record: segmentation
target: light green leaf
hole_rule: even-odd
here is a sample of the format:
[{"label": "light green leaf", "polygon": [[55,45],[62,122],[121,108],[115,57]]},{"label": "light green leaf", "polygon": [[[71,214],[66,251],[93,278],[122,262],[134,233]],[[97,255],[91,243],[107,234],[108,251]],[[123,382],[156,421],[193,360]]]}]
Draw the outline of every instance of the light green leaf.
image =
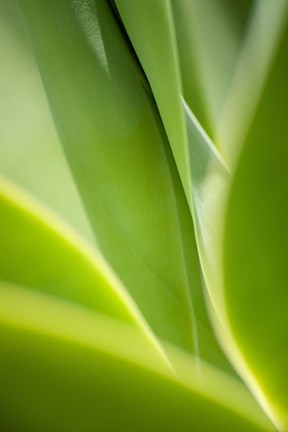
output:
[{"label": "light green leaf", "polygon": [[[196,255],[188,254],[184,242],[194,244],[194,234],[188,208],[169,145],[148,86],[124,38],[108,3],[103,0],[92,1],[46,0],[32,5],[28,0],[18,0],[19,6],[29,30],[57,126],[70,164],[99,243],[105,255],[134,298],[156,334],[189,350],[198,351],[196,319],[193,303],[194,291],[199,290],[200,278],[198,259]],[[191,269],[193,280],[189,280],[187,268]],[[183,231],[182,218],[188,220]]]},{"label": "light green leaf", "polygon": [[244,141],[258,103],[277,49],[278,42],[281,37],[288,6],[287,0],[256,0],[254,5],[249,23],[236,64],[231,84],[220,116],[215,139],[229,163],[235,163],[236,157],[241,149],[241,145]]},{"label": "light green leaf", "polygon": [[54,210],[68,221],[90,241],[95,241],[81,202],[72,178],[53,124],[38,69],[34,59],[14,1],[8,0],[0,0],[0,51],[1,55],[0,84],[0,173],[9,178],[23,187]]},{"label": "light green leaf", "polygon": [[14,186],[1,178],[0,185],[0,279],[33,288],[101,312],[130,323],[142,322],[141,315],[121,284],[97,250],[91,247],[71,228],[47,210],[39,205]]},{"label": "light green leaf", "polygon": [[[178,59],[171,19],[171,10],[167,1],[153,1],[153,9],[150,2],[116,0],[121,17],[153,90],[164,124],[169,126],[167,131],[172,149],[175,148],[174,154],[188,201],[195,210],[194,218],[199,241],[204,263],[204,269],[208,272],[215,272],[216,263],[212,264],[215,247],[218,242],[218,236],[214,227],[216,206],[220,207],[219,198],[227,188],[228,172],[223,161],[209,138],[185,102],[184,111],[181,96],[181,81],[179,75]],[[169,133],[171,125],[178,133],[179,139]],[[168,115],[170,110],[170,118],[173,113],[177,116],[172,122]],[[183,157],[176,156],[182,151]],[[186,131],[182,132],[183,124]],[[220,10],[225,6],[221,5]]]},{"label": "light green leaf", "polygon": [[223,296],[221,251],[223,227],[223,219],[227,193],[231,180],[229,171],[219,153],[183,99],[183,109],[185,110],[189,143],[190,165],[192,181],[192,194],[193,204],[192,211],[195,227],[196,238],[206,289],[206,306],[213,325],[213,329],[224,351],[235,368],[239,373],[239,356],[233,338],[229,332]]},{"label": "light green leaf", "polygon": [[190,165],[192,181],[193,216],[197,242],[201,264],[209,295],[217,312],[223,308],[219,287],[221,281],[220,260],[221,228],[225,197],[230,180],[230,176],[229,171],[219,153],[183,99],[183,107],[185,111],[189,144],[189,149]]},{"label": "light green leaf", "polygon": [[179,171],[182,182],[188,201],[190,200],[191,194],[190,190],[191,186],[187,149],[187,137],[185,121],[181,104],[182,87],[178,62],[178,57],[171,6],[169,0],[148,0],[144,1],[138,0],[116,0],[117,7],[131,41],[147,77],[155,98]]},{"label": "light green leaf", "polygon": [[251,0],[232,1],[216,0],[171,0],[177,37],[185,100],[210,136],[214,135],[220,114],[232,77],[233,71],[241,44],[242,36],[245,31],[245,23],[249,14]]},{"label": "light green leaf", "polygon": [[288,134],[287,109],[288,89],[287,85],[288,67],[287,57],[288,47],[288,28],[286,19],[285,31],[274,63],[237,166],[228,203],[224,244],[224,299],[227,306],[227,313],[232,332],[247,368],[254,377],[254,381],[245,378],[281,431],[288,431],[288,378],[287,374],[288,354],[288,338],[287,334],[288,322],[288,292],[287,255],[288,233],[287,227],[288,213],[287,195],[288,187],[288,155],[287,138]]},{"label": "light green leaf", "polygon": [[[181,83],[173,25],[171,18],[170,4],[166,1],[128,1],[116,0],[119,12],[131,41],[151,85],[170,143],[188,200],[193,207],[192,200],[188,146],[185,115],[182,104],[181,95]],[[197,332],[199,355],[204,358],[232,372],[231,368],[220,350],[210,325],[202,292],[202,287],[193,274],[198,270],[194,266],[190,271],[189,260],[187,266],[190,279],[198,289],[194,289],[193,294],[194,309],[197,321]],[[195,240],[184,234],[183,241],[187,256],[198,256]],[[184,233],[187,232],[184,223],[189,228],[189,216],[185,213],[181,219],[181,223],[184,228]],[[186,206],[181,202],[178,207],[180,209]],[[193,154],[197,154],[197,149],[191,149]]]},{"label": "light green leaf", "polygon": [[199,378],[193,358],[175,350],[173,354],[187,379],[177,379],[166,370],[136,329],[107,317],[91,313],[78,306],[66,303],[44,294],[1,284],[0,290],[0,342],[1,346],[0,367],[1,390],[0,395],[1,408],[0,425],[2,429],[17,432],[39,430],[46,432],[81,431],[86,432],[98,430],[105,432],[144,432],[148,431],[163,432],[187,431],[261,432],[274,430],[242,385],[207,365],[203,370],[203,376]]}]

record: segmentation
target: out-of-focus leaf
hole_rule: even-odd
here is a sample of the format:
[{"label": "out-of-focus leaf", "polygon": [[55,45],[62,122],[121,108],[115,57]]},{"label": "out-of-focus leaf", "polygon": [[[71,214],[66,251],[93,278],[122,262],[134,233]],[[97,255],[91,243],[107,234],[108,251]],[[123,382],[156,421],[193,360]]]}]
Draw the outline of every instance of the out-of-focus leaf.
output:
[{"label": "out-of-focus leaf", "polygon": [[67,220],[89,240],[93,242],[94,238],[73,180],[68,167],[52,121],[47,102],[37,67],[34,60],[14,1],[8,0],[0,0],[0,54],[1,58],[0,77],[0,173],[18,183],[39,199],[47,204]]},{"label": "out-of-focus leaf", "polygon": [[173,20],[170,2],[169,0],[148,0],[144,1],[134,0],[116,0],[117,7],[131,41],[147,77],[151,87],[176,161],[184,189],[188,200],[190,200],[191,194],[190,190],[191,186],[187,149],[187,137],[185,121],[181,101],[182,89],[176,42],[173,25]]},{"label": "out-of-focus leaf", "polygon": [[174,356],[180,364],[186,379],[177,379],[165,369],[149,346],[136,329],[107,317],[88,312],[79,306],[66,304],[44,294],[1,284],[0,292],[0,340],[1,346],[0,367],[1,389],[0,395],[1,407],[0,427],[15,432],[40,430],[44,432],[71,431],[136,432],[168,432],[197,430],[205,432],[216,431],[255,432],[274,431],[272,427],[241,384],[208,366],[203,368],[203,376],[199,378],[194,361],[174,351]]},{"label": "out-of-focus leaf", "polygon": [[246,0],[229,2],[222,0],[171,0],[177,37],[184,93],[185,99],[195,115],[210,136],[214,135],[222,107],[231,81],[234,68],[245,29],[245,24],[249,15],[251,0]]},{"label": "out-of-focus leaf", "polygon": [[133,302],[102,257],[97,251],[88,245],[66,224],[40,206],[22,192],[5,181],[0,181],[0,279],[50,293],[51,294],[93,309],[130,323],[142,320],[141,316]]},{"label": "out-of-focus leaf", "polygon": [[278,42],[281,37],[287,11],[287,0],[265,0],[256,0],[251,17],[236,65],[231,85],[229,90],[220,116],[215,139],[226,158],[233,164],[244,140],[258,103],[263,88],[277,49]]},{"label": "out-of-focus leaf", "polygon": [[[131,293],[156,334],[189,350],[197,351],[197,332],[195,312],[193,308],[193,295],[200,287],[200,275],[197,255],[188,254],[188,245],[194,242],[193,228],[184,194],[168,142],[150,92],[143,76],[128,47],[108,2],[103,0],[92,1],[46,0],[32,4],[27,0],[19,0],[18,3],[31,37],[57,126],[70,164],[99,243],[106,257]],[[188,221],[183,232],[183,217]],[[193,281],[188,278],[193,273]],[[188,275],[187,268],[192,270]]]},{"label": "out-of-focus leaf", "polygon": [[224,245],[224,298],[231,330],[241,352],[247,368],[254,377],[255,382],[248,382],[281,430],[286,431],[288,427],[288,382],[287,375],[288,353],[288,289],[287,255],[288,235],[287,225],[288,215],[287,193],[288,189],[288,148],[287,144],[288,128],[286,102],[288,98],[288,88],[287,84],[288,68],[287,56],[288,48],[288,28],[286,19],[285,31],[282,37],[279,50],[269,76],[234,175],[227,211]]}]

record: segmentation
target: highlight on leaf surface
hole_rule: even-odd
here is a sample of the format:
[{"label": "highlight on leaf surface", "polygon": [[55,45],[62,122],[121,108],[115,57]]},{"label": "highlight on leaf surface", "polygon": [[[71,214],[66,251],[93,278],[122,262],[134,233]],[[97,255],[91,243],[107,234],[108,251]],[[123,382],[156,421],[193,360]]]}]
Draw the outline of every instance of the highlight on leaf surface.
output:
[{"label": "highlight on leaf surface", "polygon": [[[145,78],[126,42],[121,29],[106,1],[89,2],[42,2],[31,10],[26,0],[17,2],[27,23],[56,124],[94,232],[103,253],[130,292],[156,335],[198,354],[201,350],[197,326],[197,314],[194,303],[202,303],[202,314],[209,325],[202,296],[201,272],[195,243],[193,225],[167,137]],[[47,12],[54,13],[53,25]],[[67,74],[69,79],[62,81],[59,77]]]},{"label": "highlight on leaf surface", "polygon": [[1,426],[7,430],[90,431],[100,428],[104,431],[125,431],[132,432],[136,430],[174,431],[178,428],[187,432],[195,428],[209,432],[212,423],[215,431],[229,428],[238,431],[257,432],[274,431],[241,383],[210,367],[203,365],[203,377],[199,377],[193,356],[186,358],[184,354],[173,350],[173,355],[187,379],[178,379],[165,369],[159,359],[138,330],[111,318],[86,311],[78,305],[68,305],[57,299],[25,288],[0,284],[0,337],[2,354],[0,358],[1,396]]},{"label": "highlight on leaf surface", "polygon": [[146,0],[45,0],[38,2],[17,0],[17,8],[8,0],[0,0],[0,47],[3,65],[0,71],[0,380],[0,428],[9,431],[143,431],[288,431],[287,390],[287,276],[286,272],[287,216],[287,107],[287,0]]}]

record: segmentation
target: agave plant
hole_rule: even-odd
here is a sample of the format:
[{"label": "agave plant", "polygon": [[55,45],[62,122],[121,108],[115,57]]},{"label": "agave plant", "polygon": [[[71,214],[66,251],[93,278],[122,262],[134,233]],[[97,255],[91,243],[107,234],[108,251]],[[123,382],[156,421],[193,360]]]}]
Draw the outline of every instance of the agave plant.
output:
[{"label": "agave plant", "polygon": [[110,0],[17,0],[17,7],[8,0],[0,0],[1,95],[0,198],[0,383],[0,427],[5,432],[105,431],[118,432],[288,431],[288,280],[287,276],[288,212],[288,127],[286,101],[288,97],[288,0]]}]

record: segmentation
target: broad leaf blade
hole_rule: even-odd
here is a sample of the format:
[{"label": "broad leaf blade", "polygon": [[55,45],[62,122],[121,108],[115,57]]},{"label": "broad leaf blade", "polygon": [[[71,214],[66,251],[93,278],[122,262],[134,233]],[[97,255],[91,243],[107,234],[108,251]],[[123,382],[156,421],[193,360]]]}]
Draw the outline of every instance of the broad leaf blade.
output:
[{"label": "broad leaf blade", "polygon": [[0,366],[1,388],[1,409],[0,426],[6,430],[21,431],[25,430],[60,431],[64,430],[90,432],[100,429],[105,432],[124,432],[145,431],[166,432],[199,430],[204,431],[267,432],[273,429],[246,392],[243,385],[205,365],[203,377],[199,379],[193,361],[189,359],[189,368],[184,355],[174,353],[192,382],[177,380],[160,364],[138,332],[128,326],[96,314],[89,314],[76,306],[69,306],[45,295],[2,284],[0,290],[0,333],[1,349]]},{"label": "broad leaf blade", "polygon": [[[191,291],[199,287],[190,286],[187,274],[177,195],[184,193],[178,179],[177,191],[174,184],[177,173],[170,149],[153,101],[144,79],[128,48],[108,3],[102,0],[94,2],[61,0],[45,1],[32,5],[28,0],[18,0],[19,5],[31,36],[56,123],[70,164],[96,235],[103,252],[131,293],[156,334],[190,350],[196,350],[195,327],[195,318],[192,308]],[[185,233],[193,243],[194,236],[192,222]],[[197,257],[187,263],[199,274]],[[189,212],[184,199],[182,212]]]},{"label": "broad leaf blade", "polygon": [[285,30],[279,50],[246,141],[234,177],[227,210],[224,249],[224,290],[228,317],[232,332],[248,369],[254,377],[254,382],[248,382],[281,430],[288,430],[288,399],[287,364],[288,360],[287,319],[288,298],[287,293],[287,253],[288,235],[287,224],[288,216],[287,193],[288,188],[287,113],[286,101],[288,97],[287,85],[288,67],[287,57],[288,43],[287,15]]}]

